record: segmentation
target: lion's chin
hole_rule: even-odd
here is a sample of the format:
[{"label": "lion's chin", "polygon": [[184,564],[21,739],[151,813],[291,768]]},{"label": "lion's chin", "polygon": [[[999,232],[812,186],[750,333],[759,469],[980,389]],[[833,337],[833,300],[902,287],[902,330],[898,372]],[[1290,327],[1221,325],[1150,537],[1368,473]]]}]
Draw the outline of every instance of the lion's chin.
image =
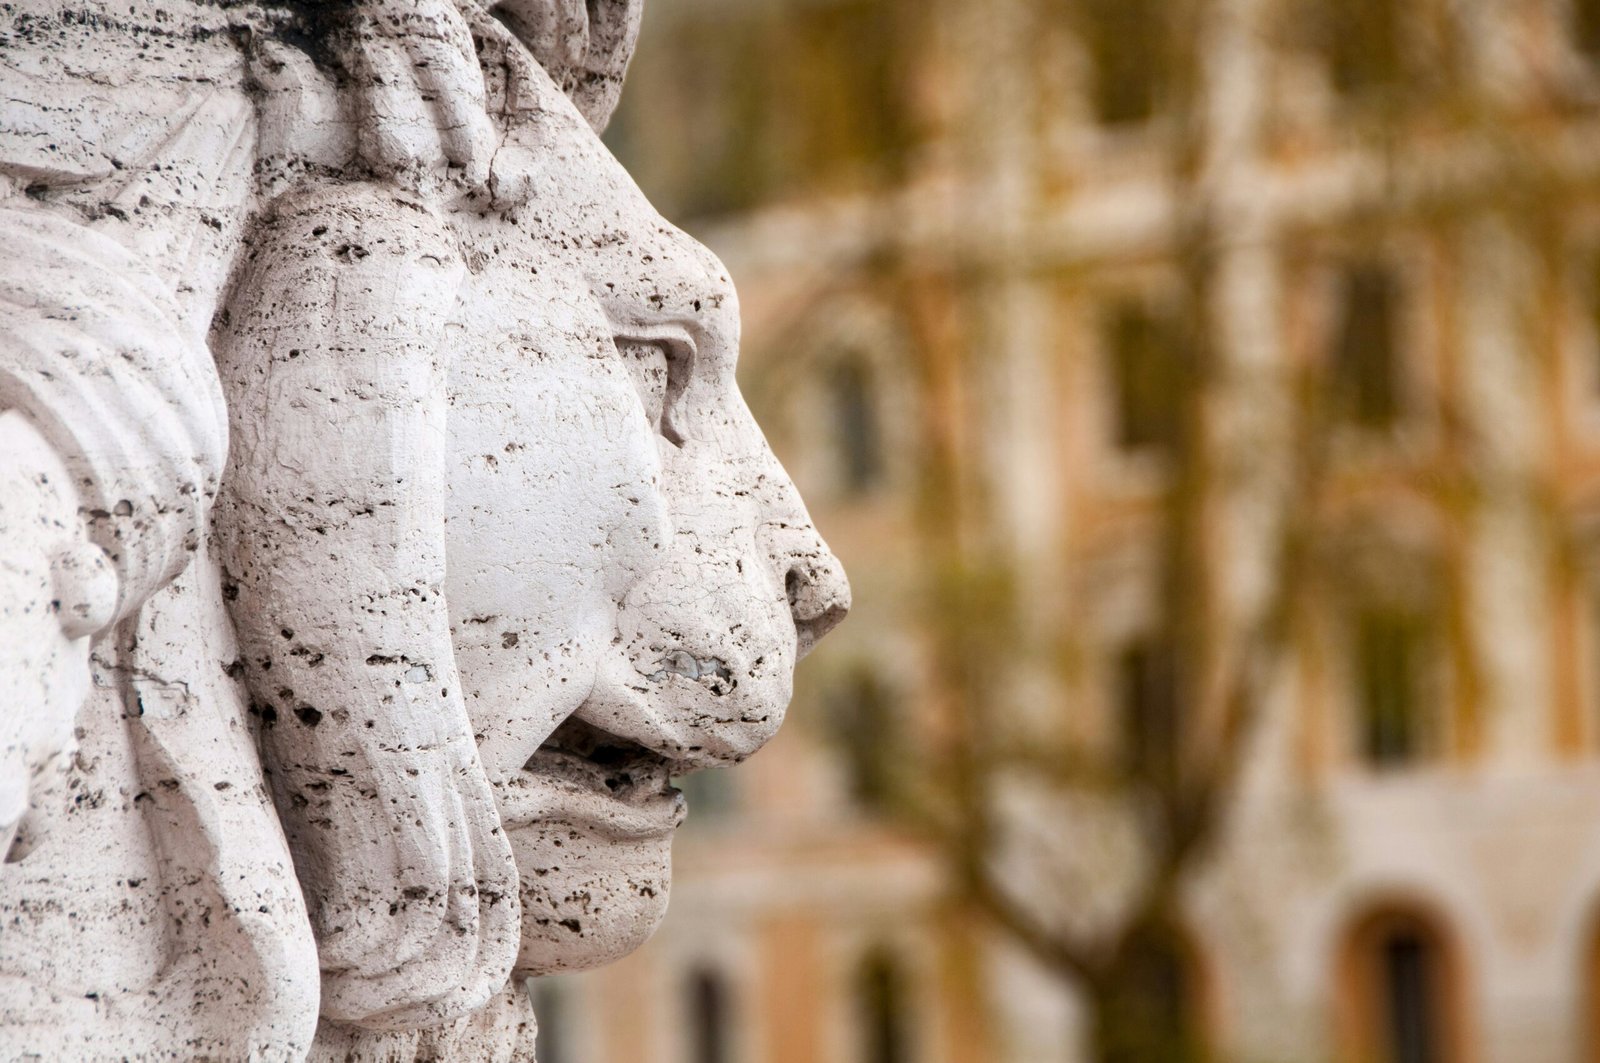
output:
[{"label": "lion's chin", "polygon": [[667,908],[671,868],[671,833],[635,840],[619,841],[576,826],[558,823],[528,825],[510,834],[521,877],[522,939],[516,967],[519,978],[589,969],[617,960],[642,946],[659,926]]}]

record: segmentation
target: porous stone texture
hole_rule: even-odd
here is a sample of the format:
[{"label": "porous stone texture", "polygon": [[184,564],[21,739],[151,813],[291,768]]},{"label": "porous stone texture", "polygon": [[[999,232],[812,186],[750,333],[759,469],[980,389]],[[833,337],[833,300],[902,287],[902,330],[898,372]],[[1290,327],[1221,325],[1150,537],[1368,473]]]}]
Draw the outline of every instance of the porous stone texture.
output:
[{"label": "porous stone texture", "polygon": [[371,0],[283,2],[21,0],[0,10],[0,699],[0,1059],[531,1059],[534,1024],[520,980],[604,963],[640,945],[662,917],[670,881],[670,840],[685,811],[670,777],[748,758],[780,725],[795,663],[848,609],[848,586],[737,392],[738,304],[724,269],[706,249],[659,217],[596,137],[616,100],[639,21],[639,0]]}]

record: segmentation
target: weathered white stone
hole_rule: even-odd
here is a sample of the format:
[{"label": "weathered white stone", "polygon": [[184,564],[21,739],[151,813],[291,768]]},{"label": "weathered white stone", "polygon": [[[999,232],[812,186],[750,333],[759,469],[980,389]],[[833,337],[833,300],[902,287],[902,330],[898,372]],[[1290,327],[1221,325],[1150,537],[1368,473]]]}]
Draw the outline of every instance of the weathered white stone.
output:
[{"label": "weathered white stone", "polygon": [[0,331],[0,677],[0,826],[9,847],[0,887],[0,1058],[529,1059],[533,1023],[516,978],[601,964],[640,945],[661,918],[669,889],[671,836],[684,811],[670,777],[747,758],[781,722],[794,662],[844,614],[849,589],[737,392],[738,303],[720,262],[656,214],[599,140],[638,29],[638,0],[415,0],[219,5],[193,0],[108,4],[23,0],[0,24]]}]

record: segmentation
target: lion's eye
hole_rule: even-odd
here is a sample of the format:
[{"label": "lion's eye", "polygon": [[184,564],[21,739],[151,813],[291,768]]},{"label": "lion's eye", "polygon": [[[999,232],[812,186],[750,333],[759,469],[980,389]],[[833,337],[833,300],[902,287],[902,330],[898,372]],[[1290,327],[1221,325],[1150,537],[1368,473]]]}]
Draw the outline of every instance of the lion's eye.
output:
[{"label": "lion's eye", "polygon": [[633,380],[641,401],[646,418],[654,431],[675,446],[681,446],[682,440],[672,422],[672,407],[677,396],[681,392],[683,360],[668,343],[657,341],[642,341],[618,338],[617,348]]}]

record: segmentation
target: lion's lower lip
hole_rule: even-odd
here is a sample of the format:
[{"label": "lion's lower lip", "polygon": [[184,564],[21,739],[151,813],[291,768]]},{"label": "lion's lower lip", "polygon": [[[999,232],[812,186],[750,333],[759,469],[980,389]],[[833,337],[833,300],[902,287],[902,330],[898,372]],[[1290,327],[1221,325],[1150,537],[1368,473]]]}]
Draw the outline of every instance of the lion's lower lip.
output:
[{"label": "lion's lower lip", "polygon": [[529,760],[520,774],[498,787],[503,822],[508,831],[556,823],[579,827],[613,840],[645,840],[671,834],[687,814],[682,794],[670,786],[668,762],[663,758],[643,755],[623,763],[598,764],[566,751],[543,748]]}]

